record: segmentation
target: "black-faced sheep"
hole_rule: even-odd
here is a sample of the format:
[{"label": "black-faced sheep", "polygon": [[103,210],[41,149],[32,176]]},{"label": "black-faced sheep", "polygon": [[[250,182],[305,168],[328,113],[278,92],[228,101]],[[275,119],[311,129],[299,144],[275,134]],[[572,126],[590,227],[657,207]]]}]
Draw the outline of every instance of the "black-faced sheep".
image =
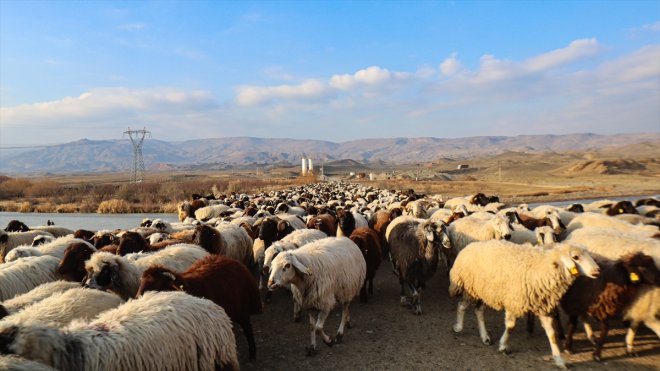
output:
[{"label": "black-faced sheep", "polygon": [[198,261],[183,272],[179,273],[170,269],[159,266],[152,266],[142,273],[138,297],[147,291],[183,291],[191,295],[211,300],[223,308],[229,317],[241,326],[248,342],[249,348],[249,358],[253,360],[256,356],[256,349],[250,316],[262,312],[261,300],[256,282],[251,274],[245,266],[236,260],[226,257],[214,255],[210,255]]},{"label": "black-faced sheep", "polygon": [[241,262],[251,269],[253,266],[253,253],[252,248],[253,242],[245,230],[239,226],[227,223],[223,223],[215,228],[205,225],[197,226],[193,238],[194,243],[200,246],[210,253],[219,255],[228,256]]}]

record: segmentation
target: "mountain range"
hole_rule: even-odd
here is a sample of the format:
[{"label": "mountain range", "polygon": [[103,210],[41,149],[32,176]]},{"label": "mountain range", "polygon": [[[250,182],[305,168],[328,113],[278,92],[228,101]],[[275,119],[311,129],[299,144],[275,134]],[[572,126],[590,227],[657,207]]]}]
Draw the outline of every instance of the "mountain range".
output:
[{"label": "mountain range", "polygon": [[[275,138],[232,137],[168,142],[154,139],[145,139],[142,152],[146,168],[150,170],[239,168],[257,165],[298,165],[303,156],[310,157],[317,163],[346,159],[350,159],[365,164],[404,164],[435,161],[443,158],[460,159],[495,155],[512,151],[530,153],[599,150],[616,147],[628,146],[643,142],[657,144],[660,140],[659,133],[602,135],[590,133],[560,135],[483,136],[459,138],[440,138],[426,137],[408,138],[362,139],[337,143],[328,141]],[[128,171],[133,164],[133,147],[129,140],[96,140],[82,139],[69,143],[19,151],[0,151],[0,172],[6,174],[101,172]]]}]

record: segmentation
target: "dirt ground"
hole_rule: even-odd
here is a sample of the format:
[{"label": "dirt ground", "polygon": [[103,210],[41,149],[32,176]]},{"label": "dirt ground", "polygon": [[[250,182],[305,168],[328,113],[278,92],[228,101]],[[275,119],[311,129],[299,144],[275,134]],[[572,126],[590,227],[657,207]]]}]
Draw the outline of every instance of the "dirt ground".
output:
[{"label": "dirt ground", "polygon": [[[481,343],[474,314],[472,310],[467,311],[463,333],[455,334],[451,329],[455,320],[456,300],[448,297],[448,281],[444,269],[440,268],[421,295],[423,314],[417,317],[410,308],[400,306],[398,282],[387,261],[383,261],[374,281],[374,294],[366,305],[354,300],[351,306],[352,328],[345,330],[343,343],[328,347],[318,338],[318,353],[313,357],[306,356],[305,348],[310,342],[307,315],[303,313],[303,321],[295,324],[292,319],[292,305],[289,293],[282,290],[274,293],[271,303],[266,306],[263,314],[252,317],[257,347],[257,360],[247,361],[247,343],[240,329],[236,329],[240,361],[244,370],[507,370],[555,370],[548,341],[538,321],[534,333],[530,338],[525,331],[525,320],[520,318],[510,340],[512,352],[509,356],[498,353],[496,345],[486,346]],[[648,328],[640,328],[635,343],[639,357],[632,358],[625,355],[624,336],[625,331],[620,321],[613,321],[606,346],[603,351],[603,363],[597,363],[591,359],[592,346],[586,339],[582,331],[576,334],[574,345],[575,355],[563,355],[570,368],[577,370],[660,370],[660,341]],[[496,344],[503,330],[503,313],[486,309],[486,323],[491,337]],[[334,309],[325,325],[326,334],[335,335],[340,319],[340,309]]]}]

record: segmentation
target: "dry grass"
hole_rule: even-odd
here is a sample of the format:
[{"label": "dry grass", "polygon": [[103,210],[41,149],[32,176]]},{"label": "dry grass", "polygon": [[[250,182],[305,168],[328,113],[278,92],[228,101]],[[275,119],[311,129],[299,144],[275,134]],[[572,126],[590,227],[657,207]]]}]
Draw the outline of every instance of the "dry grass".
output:
[{"label": "dry grass", "polygon": [[104,201],[99,204],[97,211],[97,213],[105,214],[112,213],[129,213],[132,211],[130,205],[124,200],[114,199]]}]

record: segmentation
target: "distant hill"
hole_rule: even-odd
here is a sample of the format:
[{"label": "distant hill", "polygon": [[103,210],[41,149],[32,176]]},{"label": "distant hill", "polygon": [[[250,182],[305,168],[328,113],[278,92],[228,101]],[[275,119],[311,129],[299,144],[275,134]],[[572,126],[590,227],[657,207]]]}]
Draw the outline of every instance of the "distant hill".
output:
[{"label": "distant hill", "polygon": [[[630,134],[602,135],[586,133],[584,134],[554,135],[489,136],[458,138],[434,138],[430,137],[410,138],[365,139],[336,143],[328,141],[273,138],[234,137],[167,142],[154,139],[145,139],[143,153],[145,167],[152,170],[191,169],[197,170],[279,164],[298,165],[303,155],[313,158],[316,165],[338,161],[334,166],[358,167],[362,165],[408,164],[451,159],[462,159],[516,153],[537,154],[551,152],[578,151],[589,151],[597,158],[602,152],[615,153],[611,148],[620,148],[620,154],[627,158],[639,150],[646,154],[657,153],[660,134]],[[97,172],[127,171],[132,165],[133,148],[129,140],[83,140],[11,154],[0,152],[0,172],[7,174]]]}]

